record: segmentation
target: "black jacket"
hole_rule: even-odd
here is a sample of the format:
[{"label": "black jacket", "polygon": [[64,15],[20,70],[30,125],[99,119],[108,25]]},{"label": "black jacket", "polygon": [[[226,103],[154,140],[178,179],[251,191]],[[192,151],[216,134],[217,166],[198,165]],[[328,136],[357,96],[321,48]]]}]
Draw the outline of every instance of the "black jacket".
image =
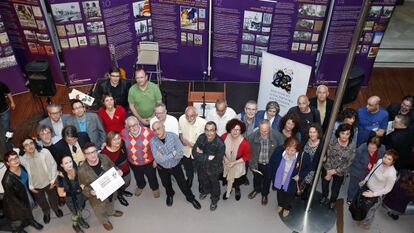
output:
[{"label": "black jacket", "polygon": [[[327,130],[329,122],[333,107],[334,103],[335,102],[331,99],[327,98],[326,107],[326,111],[324,121],[320,123],[324,132]],[[317,97],[314,97],[310,99],[310,106],[315,107],[313,108],[317,109]]]},{"label": "black jacket", "polygon": [[[102,95],[106,93],[110,93],[111,88],[110,80],[108,79],[104,79],[106,80],[98,80],[96,84],[96,86],[93,93],[93,97],[95,98],[94,106],[97,110],[102,104],[101,99],[102,99]],[[126,109],[126,110],[129,109],[128,104],[128,92],[131,85],[131,80],[128,80],[120,79],[118,85],[120,85],[121,91],[120,90],[121,95],[114,95],[114,93],[111,93],[112,94],[116,104],[120,105]]]},{"label": "black jacket", "polygon": [[395,165],[394,165],[397,170],[404,168],[408,169],[412,168],[413,162],[411,159],[411,153],[414,143],[413,134],[412,130],[406,128],[404,129],[396,129],[385,137],[384,142],[386,149],[395,149],[398,153],[399,157],[396,161]]},{"label": "black jacket", "polygon": [[[24,185],[20,181],[19,177],[17,176],[8,169],[7,170],[2,180],[2,184],[4,189],[3,206],[5,215],[10,221],[23,220],[28,220],[33,219],[33,217],[29,199],[28,196],[29,195]],[[22,166],[19,167],[25,171],[25,168]]]},{"label": "black jacket", "polygon": [[[198,137],[196,142],[193,147],[192,152],[193,158],[194,156],[196,168],[206,169],[208,175],[219,174],[223,172],[223,159],[225,152],[225,147],[224,143],[217,134],[215,138],[212,142],[208,142],[206,135],[203,133]],[[212,160],[208,160],[209,155],[214,155],[214,158]],[[197,147],[204,152],[202,153],[197,153]]]},{"label": "black jacket", "polygon": [[[70,149],[66,141],[63,138],[57,142],[54,146],[57,152],[57,161],[60,161],[60,157],[64,155],[67,155],[72,156],[71,150]],[[77,148],[80,150],[82,150],[83,146],[88,142],[90,142],[90,139],[87,133],[83,132],[78,132],[78,142],[81,148]],[[96,148],[99,149],[101,148]]]}]

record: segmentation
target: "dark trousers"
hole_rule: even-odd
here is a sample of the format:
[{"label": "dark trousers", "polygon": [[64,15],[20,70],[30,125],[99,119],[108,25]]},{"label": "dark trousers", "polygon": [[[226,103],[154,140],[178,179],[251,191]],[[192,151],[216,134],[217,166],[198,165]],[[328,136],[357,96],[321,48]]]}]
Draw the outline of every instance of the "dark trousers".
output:
[{"label": "dark trousers", "polygon": [[254,177],[253,178],[254,191],[258,192],[256,193],[261,193],[262,196],[267,196],[269,193],[271,181],[271,179],[268,173],[267,174],[268,165],[260,164],[258,164],[258,171],[259,171],[264,175],[259,174],[255,172],[252,172]]},{"label": "dark trousers", "polygon": [[293,200],[296,194],[287,192],[282,189],[277,189],[277,198],[278,206],[281,207],[286,210],[290,210],[291,208],[291,204],[290,204]]},{"label": "dark trousers", "polygon": [[198,176],[201,183],[202,190],[201,193],[206,194],[211,194],[211,200],[213,204],[217,203],[220,198],[221,190],[220,192],[220,187],[219,178],[220,174],[208,174],[206,169],[204,168],[199,168],[197,172],[198,172]]},{"label": "dark trousers", "polygon": [[336,202],[337,199],[340,191],[341,186],[344,180],[344,176],[341,176],[333,175],[331,180],[329,181],[325,180],[324,177],[326,176],[327,172],[323,167],[322,172],[322,196],[327,198],[329,193],[329,185],[332,180],[331,192],[330,201],[331,203]]},{"label": "dark trousers", "polygon": [[134,175],[136,182],[138,188],[142,189],[146,186],[146,182],[144,176],[144,174],[147,178],[151,189],[156,191],[159,187],[158,181],[156,175],[156,169],[152,167],[152,162],[145,165],[141,165],[139,166],[130,164],[130,166],[134,174]]},{"label": "dark trousers", "polygon": [[[58,197],[56,187],[50,189],[50,184],[45,187],[40,189],[36,189],[37,193],[33,193],[33,195],[38,205],[41,207],[43,214],[50,214],[50,208],[51,208],[55,211],[59,210],[58,209]],[[47,198],[46,196],[47,193]]]},{"label": "dark trousers", "polygon": [[163,168],[162,166],[158,165],[158,171],[162,184],[166,190],[167,197],[168,196],[173,196],[175,193],[172,186],[171,176],[175,176],[174,177],[180,189],[185,196],[187,201],[192,201],[195,199],[194,195],[191,190],[187,184],[185,180],[183,171],[181,167],[181,164],[179,164],[172,168]]},{"label": "dark trousers", "polygon": [[185,172],[185,173],[187,180],[191,180],[192,181],[194,177],[194,172],[193,159],[189,158],[188,158],[184,156],[181,160],[181,164],[183,165]]}]

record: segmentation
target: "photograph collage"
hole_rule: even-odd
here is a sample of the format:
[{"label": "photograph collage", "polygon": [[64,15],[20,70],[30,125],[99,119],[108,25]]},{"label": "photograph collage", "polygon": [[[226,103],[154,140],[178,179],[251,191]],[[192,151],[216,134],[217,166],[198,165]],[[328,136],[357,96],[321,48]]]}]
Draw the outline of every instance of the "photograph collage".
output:
[{"label": "photograph collage", "polygon": [[5,24],[0,14],[0,69],[3,69],[11,67],[17,65],[17,63],[10,42],[9,38],[5,29]]},{"label": "photograph collage", "polygon": [[318,44],[326,13],[326,5],[308,4],[300,4],[298,10],[297,20],[295,25],[295,29],[293,35],[293,40],[291,48],[291,52],[312,53],[316,53],[318,49]]},{"label": "photograph collage", "polygon": [[179,6],[180,18],[180,22],[181,36],[180,34],[181,41],[181,45],[186,46],[199,46],[203,45],[203,38],[203,34],[207,29],[206,8],[199,8],[187,6]]},{"label": "photograph collage", "polygon": [[[28,49],[32,54],[49,55],[53,55],[54,52],[49,35],[43,15],[41,10],[39,6],[30,5],[24,4],[14,3],[13,5],[17,16],[19,20]],[[0,40],[4,39],[2,35],[0,35]]]},{"label": "photograph collage", "polygon": [[59,39],[60,45],[63,50],[80,48],[88,46],[107,46],[107,39],[105,33],[105,28],[102,17],[102,14],[98,0],[93,1],[73,2],[64,3],[51,4],[52,14],[56,25],[56,29]]},{"label": "photograph collage", "polygon": [[357,54],[359,54],[367,57],[373,59],[377,56],[381,41],[382,41],[384,34],[386,28],[389,20],[392,15],[395,6],[382,6],[372,5],[368,13],[368,17],[365,23],[363,31],[357,49]]},{"label": "photograph collage", "polygon": [[272,14],[270,13],[247,10],[244,11],[243,23],[242,42],[241,47],[240,64],[258,68],[262,65],[262,53],[268,51],[269,44],[272,19]]},{"label": "photograph collage", "polygon": [[137,42],[144,41],[153,41],[154,39],[153,34],[153,30],[151,17],[151,13],[149,0],[140,0],[142,1],[133,2],[132,5],[133,12],[134,18],[134,25],[136,34]]}]

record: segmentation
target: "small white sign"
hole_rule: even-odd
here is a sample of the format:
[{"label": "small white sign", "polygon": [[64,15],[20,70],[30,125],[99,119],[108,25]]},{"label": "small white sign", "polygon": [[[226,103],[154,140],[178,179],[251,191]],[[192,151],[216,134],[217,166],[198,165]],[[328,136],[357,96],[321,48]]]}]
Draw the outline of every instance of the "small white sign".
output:
[{"label": "small white sign", "polygon": [[113,167],[107,171],[91,184],[91,186],[96,193],[96,197],[102,201],[103,201],[111,195],[121,187],[125,183],[123,179],[119,174],[117,170]]}]

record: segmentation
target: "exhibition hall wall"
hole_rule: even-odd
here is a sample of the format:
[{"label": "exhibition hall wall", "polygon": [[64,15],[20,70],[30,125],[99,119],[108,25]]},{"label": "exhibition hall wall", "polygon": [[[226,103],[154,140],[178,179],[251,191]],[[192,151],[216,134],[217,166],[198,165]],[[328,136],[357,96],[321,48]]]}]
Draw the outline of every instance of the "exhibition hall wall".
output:
[{"label": "exhibition hall wall", "polygon": [[[24,74],[26,64],[35,60],[44,60],[48,62],[55,83],[73,85],[94,83],[98,79],[104,78],[105,73],[115,62],[126,71],[128,78],[132,78],[137,55],[137,47],[141,41],[154,41],[159,42],[162,76],[168,79],[183,80],[201,80],[208,71],[210,80],[219,81],[258,82],[260,78],[263,51],[310,66],[312,70],[309,84],[325,84],[333,87],[338,84],[362,5],[362,0],[265,0],[215,0],[211,2],[206,0],[104,0],[100,1],[42,0],[9,0],[0,2],[0,81],[5,82],[15,94],[26,90]],[[374,2],[370,8],[360,40],[354,65],[361,67],[365,72],[364,84],[367,84],[380,44],[395,6],[395,0],[380,0]],[[115,47],[115,53],[111,57],[110,46]],[[209,36],[211,32],[211,43],[209,47]]]}]

